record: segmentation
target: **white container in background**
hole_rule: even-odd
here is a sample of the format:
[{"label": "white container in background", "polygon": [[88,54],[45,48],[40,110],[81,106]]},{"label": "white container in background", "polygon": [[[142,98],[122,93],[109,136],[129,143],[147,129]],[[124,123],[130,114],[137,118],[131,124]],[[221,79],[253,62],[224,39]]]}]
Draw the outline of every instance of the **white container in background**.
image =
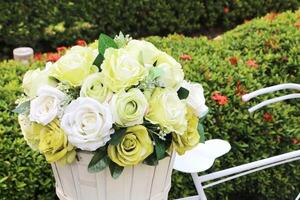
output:
[{"label": "white container in background", "polygon": [[16,48],[13,50],[13,54],[14,60],[20,61],[25,64],[29,64],[29,61],[33,58],[34,52],[32,48],[28,47],[18,47],[20,48]]},{"label": "white container in background", "polygon": [[56,193],[60,200],[167,200],[169,191],[171,186],[171,177],[174,159],[174,152],[172,157],[167,157],[159,162],[158,166],[150,166],[142,164],[130,167],[125,167],[122,174],[116,179],[112,178],[108,167],[104,170],[98,173],[89,173],[87,169],[89,163],[93,155],[91,152],[86,152],[82,151],[77,153],[79,159],[72,164],[62,166],[56,163],[52,164],[54,175],[56,182]]}]

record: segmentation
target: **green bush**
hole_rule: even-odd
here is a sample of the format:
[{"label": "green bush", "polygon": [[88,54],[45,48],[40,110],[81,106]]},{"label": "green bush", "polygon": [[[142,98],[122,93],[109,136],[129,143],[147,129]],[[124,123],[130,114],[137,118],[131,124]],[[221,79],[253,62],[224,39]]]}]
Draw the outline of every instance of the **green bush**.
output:
[{"label": "green bush", "polygon": [[[300,11],[295,14],[290,12],[277,16],[271,15],[240,26],[224,35],[221,40],[211,41],[201,38],[187,38],[177,35],[165,38],[153,37],[147,39],[170,53],[177,58],[182,54],[188,54],[192,56],[192,60],[182,62],[186,74],[185,78],[202,83],[206,93],[207,104],[210,109],[206,122],[207,138],[224,138],[232,144],[232,151],[217,161],[211,171],[216,171],[287,152],[299,149],[300,144],[295,144],[300,138],[300,110],[299,101],[292,100],[271,105],[250,115],[246,109],[258,103],[276,95],[264,95],[249,103],[242,102],[240,93],[253,91],[257,89],[277,84],[291,82],[300,83],[300,30],[295,23],[299,21]],[[206,190],[209,199],[237,199],[250,200],[278,199],[282,200],[294,199],[299,192],[300,184],[300,165],[299,161],[249,175]],[[195,194],[195,190],[190,179],[178,172],[173,177],[173,186],[171,192],[171,198]],[[228,97],[228,104],[224,106],[220,105],[211,98],[215,90]],[[259,66],[251,67],[247,65],[247,60],[254,60]],[[273,119],[269,122],[264,117],[264,113],[270,113]],[[238,61],[236,65],[231,64],[229,58],[236,57]],[[277,95],[290,93],[280,91]]]},{"label": "green bush", "polygon": [[[296,144],[300,134],[300,110],[298,101],[292,100],[272,105],[252,114],[247,113],[247,108],[261,101],[276,96],[273,94],[265,95],[249,103],[242,103],[240,93],[247,92],[271,85],[288,82],[300,83],[300,30],[295,24],[300,18],[300,11],[294,13],[288,12],[277,16],[273,15],[244,24],[225,34],[221,40],[210,41],[205,38],[189,38],[178,35],[172,35],[166,38],[156,37],[145,38],[160,48],[170,53],[182,63],[186,74],[186,78],[203,84],[208,105],[210,109],[206,122],[207,138],[222,138],[230,141],[232,148],[231,152],[217,160],[211,171],[215,171],[298,149],[300,144]],[[15,101],[21,90],[20,85],[22,75],[28,68],[11,61],[0,63],[0,70],[1,79],[0,102],[1,113],[0,118],[0,198],[7,199],[49,199],[54,198],[54,187],[50,167],[39,154],[32,152],[19,134],[19,130],[16,119],[16,115],[11,113]],[[300,189],[300,167],[299,162],[294,162],[250,175],[206,190],[209,199],[253,200],[278,199],[282,200],[295,198]],[[196,194],[190,177],[174,171],[170,199]],[[227,105],[220,105],[210,97],[217,91],[228,97]],[[192,56],[192,60],[179,60],[181,54],[188,54]],[[256,61],[258,66],[251,67],[246,64],[248,60]],[[228,60],[233,57],[237,58],[237,64],[233,65]],[[264,118],[264,113],[270,113],[272,117],[270,121]],[[41,65],[37,63],[30,67],[35,68]],[[278,95],[283,94],[288,92],[279,92]]]},{"label": "green bush", "polygon": [[[17,115],[12,113],[11,111],[15,106],[15,102],[18,96],[21,95],[22,91],[20,84],[22,76],[29,68],[17,62],[10,61],[8,62],[5,61],[0,64],[0,72],[1,76],[0,83],[0,150],[0,200],[40,199],[54,199],[55,195],[53,185],[54,182],[52,176],[50,165],[45,161],[44,157],[36,152],[33,152],[23,139],[17,121]],[[38,63],[31,67],[39,67]]]},{"label": "green bush", "polygon": [[74,0],[62,1],[44,0],[26,1],[18,0],[16,1],[1,1],[0,6],[0,47],[1,45],[0,55],[7,56],[11,55],[12,49],[19,46],[28,45],[39,51],[43,51],[54,50],[56,46],[67,45],[73,45],[77,39],[84,39],[88,41],[94,40],[98,36],[99,32],[103,32],[114,35],[120,31],[131,34],[135,37],[150,35],[165,35],[173,32],[188,34],[192,34],[204,32],[208,29],[212,28],[223,29],[231,28],[247,19],[263,15],[271,11],[278,12],[290,9],[297,9],[300,5],[300,0],[253,0],[249,1],[243,0],[230,1],[226,0],[212,1],[203,0],[199,1],[179,0],[175,1],[159,0],[154,1],[144,0],[137,1],[133,0],[126,1],[122,0],[109,1],[105,0]]}]

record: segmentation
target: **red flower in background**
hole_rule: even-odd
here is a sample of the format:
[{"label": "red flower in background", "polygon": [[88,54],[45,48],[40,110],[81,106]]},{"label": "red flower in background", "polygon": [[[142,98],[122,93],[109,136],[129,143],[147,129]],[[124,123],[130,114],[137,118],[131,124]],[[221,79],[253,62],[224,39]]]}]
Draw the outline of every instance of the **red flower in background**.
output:
[{"label": "red flower in background", "polygon": [[237,81],[236,90],[236,94],[239,96],[241,96],[247,93],[247,92],[244,86],[242,85],[240,80]]},{"label": "red flower in background", "polygon": [[233,57],[229,58],[229,62],[233,65],[236,65],[238,61],[238,58],[236,57]]},{"label": "red flower in background", "polygon": [[56,49],[58,53],[61,53],[66,51],[67,49],[67,47],[63,46],[59,47],[56,48]]},{"label": "red flower in background", "polygon": [[298,145],[299,141],[297,138],[293,138],[292,140],[292,144],[296,145],[297,143]]},{"label": "red flower in background", "polygon": [[43,56],[41,52],[36,52],[38,53],[34,54],[34,60],[40,61],[43,60]]},{"label": "red flower in background", "polygon": [[256,68],[257,69],[259,65],[257,64],[255,60],[251,60],[251,59],[247,61],[246,62],[247,66],[248,66],[252,68]]},{"label": "red flower in background", "polygon": [[46,55],[46,61],[49,62],[56,62],[61,56],[57,53],[48,52]]},{"label": "red flower in background", "polygon": [[244,23],[248,23],[251,22],[251,19],[246,19],[245,18]]},{"label": "red flower in background", "polygon": [[272,12],[265,16],[265,19],[270,20],[271,20],[271,21],[275,19],[279,14],[274,12]]},{"label": "red flower in background", "polygon": [[300,28],[300,21],[297,22],[293,25],[296,26],[298,28]]},{"label": "red flower in background", "polygon": [[212,99],[216,101],[216,103],[217,101],[219,105],[226,105],[228,102],[228,97],[220,94],[219,92],[214,92],[212,96]]},{"label": "red flower in background", "polygon": [[272,122],[273,121],[273,117],[271,113],[265,112],[267,113],[264,113],[263,117],[264,121],[268,122]]},{"label": "red flower in background", "polygon": [[180,59],[185,60],[192,60],[192,56],[190,55],[184,54],[180,56]]},{"label": "red flower in background", "polygon": [[76,43],[76,45],[82,46],[86,46],[87,44],[85,40],[77,40]]},{"label": "red flower in background", "polygon": [[229,11],[229,8],[225,6],[223,9],[223,11],[226,15]]}]

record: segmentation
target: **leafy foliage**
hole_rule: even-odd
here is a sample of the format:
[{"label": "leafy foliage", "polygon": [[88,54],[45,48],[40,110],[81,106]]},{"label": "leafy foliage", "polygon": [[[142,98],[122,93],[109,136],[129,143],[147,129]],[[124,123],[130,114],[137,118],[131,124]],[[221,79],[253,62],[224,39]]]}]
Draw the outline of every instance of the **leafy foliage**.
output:
[{"label": "leafy foliage", "polygon": [[[13,200],[26,199],[30,199],[51,200],[55,198],[54,182],[50,165],[45,161],[44,157],[37,152],[32,151],[30,147],[26,143],[21,134],[20,129],[17,123],[17,114],[10,111],[15,108],[15,102],[17,98],[22,92],[20,85],[23,74],[28,70],[28,67],[20,63],[12,61],[5,61],[0,63],[0,72],[1,76],[0,83],[0,145],[0,199],[3,200],[9,199]],[[29,68],[35,68],[40,66],[40,63],[36,63]]]},{"label": "leafy foliage", "polygon": [[120,30],[135,37],[150,35],[164,35],[175,32],[179,33],[192,34],[203,32],[210,28],[223,29],[231,28],[238,24],[242,24],[245,19],[250,19],[256,16],[261,16],[271,11],[278,12],[290,9],[297,9],[300,5],[299,0],[253,0],[249,1],[243,0],[227,1],[229,0],[209,1],[205,0],[195,1],[184,0],[176,1],[159,0],[155,1],[143,0],[135,1],[131,0],[127,1],[121,0],[110,1],[100,0],[76,0],[63,1],[43,0],[27,1],[18,0],[14,1],[1,1],[0,6],[0,44],[1,48],[0,55],[10,56],[13,48],[20,46],[28,45],[39,51],[52,51],[59,46],[69,46],[74,44],[77,39],[84,39],[90,42],[96,38],[101,31],[113,35],[117,34]]}]

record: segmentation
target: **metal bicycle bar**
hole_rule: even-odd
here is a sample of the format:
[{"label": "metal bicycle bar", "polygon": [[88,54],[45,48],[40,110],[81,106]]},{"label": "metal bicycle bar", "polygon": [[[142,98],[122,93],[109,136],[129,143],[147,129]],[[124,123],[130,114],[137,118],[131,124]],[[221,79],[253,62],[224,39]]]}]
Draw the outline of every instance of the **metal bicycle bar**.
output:
[{"label": "metal bicycle bar", "polygon": [[264,101],[254,106],[247,110],[251,113],[269,104],[270,104],[286,100],[291,99],[293,99],[300,98],[300,93],[294,93],[296,94],[291,94],[279,97],[278,97]]},{"label": "metal bicycle bar", "polygon": [[300,84],[291,83],[287,83],[285,84],[281,84],[265,88],[257,90],[248,94],[243,95],[242,99],[246,102],[257,96],[268,93],[285,89],[289,89],[300,90]]},{"label": "metal bicycle bar", "polygon": [[231,176],[228,177],[203,186],[203,189],[217,185],[221,183],[226,182],[230,180],[232,180],[239,177],[246,175],[262,170],[286,163],[291,162],[298,160],[300,160],[300,156],[298,157],[297,157],[285,160],[271,164],[260,167],[247,171],[243,172],[244,173],[239,173],[235,175]]},{"label": "metal bicycle bar", "polygon": [[300,157],[300,150],[296,150],[298,151],[295,151],[276,156],[249,163],[227,169],[209,174],[205,175],[199,177],[200,182],[206,182],[208,181],[217,179],[225,176],[229,176],[235,174],[246,171],[261,167],[267,165],[268,165],[286,160],[297,157]]}]

